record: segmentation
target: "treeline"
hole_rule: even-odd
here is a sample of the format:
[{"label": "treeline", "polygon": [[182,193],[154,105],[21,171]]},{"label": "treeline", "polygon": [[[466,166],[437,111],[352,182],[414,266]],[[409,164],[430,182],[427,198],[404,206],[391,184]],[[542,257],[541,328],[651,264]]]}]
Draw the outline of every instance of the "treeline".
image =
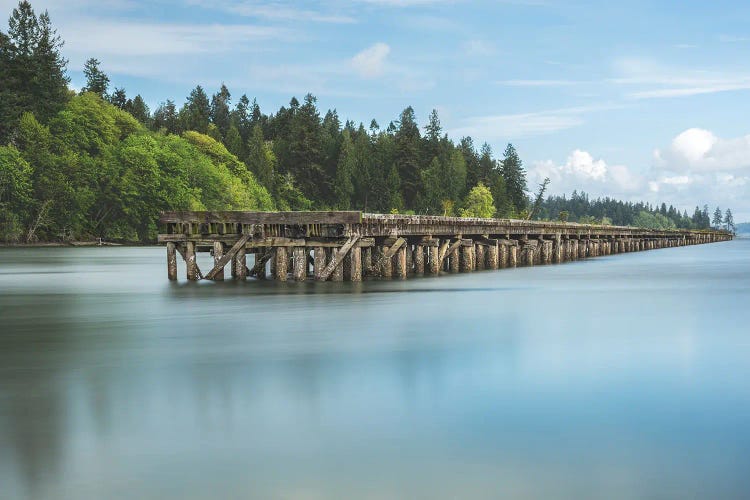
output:
[{"label": "treeline", "polygon": [[653,205],[643,202],[625,202],[607,197],[592,199],[584,192],[574,191],[569,198],[565,196],[551,196],[542,202],[539,209],[539,217],[543,219],[595,224],[609,224],[625,226],[629,225],[657,229],[705,229],[712,227],[719,229],[735,230],[732,212],[728,208],[724,214],[718,206],[711,217],[707,204],[702,208],[696,206],[691,216],[685,209],[681,212],[671,205]]},{"label": "treeline", "polygon": [[[595,211],[566,205],[551,198],[530,202],[523,163],[510,143],[498,159],[486,143],[477,148],[470,136],[453,143],[443,129],[435,110],[421,129],[411,106],[403,110],[398,118],[383,127],[373,120],[368,127],[340,118],[335,109],[320,113],[315,97],[309,94],[300,101],[295,98],[272,114],[263,112],[257,102],[244,95],[235,100],[226,85],[210,96],[201,86],[196,86],[179,109],[174,100],[167,100],[151,111],[140,94],[130,98],[124,88],[112,88],[97,59],[88,59],[83,70],[87,82],[78,95],[68,88],[67,63],[61,52],[63,44],[46,12],[37,16],[28,2],[22,0],[10,16],[7,33],[0,32],[0,158],[0,241],[66,240],[97,237],[122,240],[152,240],[159,211],[171,209],[240,209],[287,210],[336,209],[485,217],[556,218],[566,211],[571,220],[592,217],[617,223],[637,223],[639,219],[607,210]],[[643,212],[656,213],[644,205]]]}]

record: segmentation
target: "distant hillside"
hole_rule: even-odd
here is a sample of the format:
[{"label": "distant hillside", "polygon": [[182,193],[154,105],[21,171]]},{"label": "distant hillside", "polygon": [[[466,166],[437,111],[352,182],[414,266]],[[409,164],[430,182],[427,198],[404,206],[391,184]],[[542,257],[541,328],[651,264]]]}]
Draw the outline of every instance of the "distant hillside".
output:
[{"label": "distant hillside", "polygon": [[744,223],[740,223],[736,225],[736,232],[739,234],[750,234],[750,222],[746,222]]}]

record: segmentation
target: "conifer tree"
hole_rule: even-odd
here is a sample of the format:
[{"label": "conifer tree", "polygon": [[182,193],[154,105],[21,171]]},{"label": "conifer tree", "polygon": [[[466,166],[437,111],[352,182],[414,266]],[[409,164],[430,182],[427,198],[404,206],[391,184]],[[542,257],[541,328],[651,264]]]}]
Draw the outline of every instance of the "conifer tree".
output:
[{"label": "conifer tree", "polygon": [[216,126],[222,138],[224,138],[228,132],[230,124],[230,111],[229,107],[231,99],[231,95],[227,87],[223,83],[219,91],[219,92],[213,95],[211,100],[210,119],[212,123]]},{"label": "conifer tree", "polygon": [[403,197],[403,203],[408,207],[414,207],[421,183],[420,168],[420,135],[413,108],[410,106],[401,112],[398,128],[395,134],[395,163]]},{"label": "conifer tree", "polygon": [[725,224],[727,230],[734,232],[736,228],[735,227],[733,216],[731,209],[727,208],[724,218],[724,226]]},{"label": "conifer tree", "polygon": [[526,181],[525,172],[522,165],[522,162],[512,144],[508,144],[504,153],[504,157],[502,162],[501,173],[505,182],[505,187],[514,209],[517,214],[526,209],[528,200],[526,194]]},{"label": "conifer tree", "polygon": [[85,62],[83,70],[86,80],[86,86],[82,88],[82,92],[90,92],[95,94],[102,98],[107,98],[107,93],[110,81],[108,76],[99,68],[100,62],[97,58],[90,58]]},{"label": "conifer tree", "polygon": [[115,90],[109,98],[109,102],[120,109],[126,109],[128,102],[127,96],[124,88],[119,88],[115,87]]},{"label": "conifer tree", "polygon": [[139,93],[132,101],[128,100],[126,110],[141,123],[148,126],[151,118],[149,108]]},{"label": "conifer tree", "polygon": [[165,102],[160,104],[154,112],[152,126],[153,130],[158,131],[163,129],[168,133],[174,134],[178,133],[178,115],[174,101],[168,100]]},{"label": "conifer tree", "polygon": [[356,159],[354,147],[349,130],[344,130],[342,136],[342,140],[339,159],[336,171],[334,187],[336,198],[336,205],[339,209],[346,210],[350,208],[351,204],[351,199],[354,192],[354,186],[352,180],[353,173],[356,168]]},{"label": "conifer tree", "polygon": [[190,93],[185,104],[179,113],[182,130],[193,130],[205,134],[208,132],[211,110],[209,99],[202,87],[198,85]]},{"label": "conifer tree", "polygon": [[722,225],[723,217],[721,209],[717,206],[715,211],[713,215],[712,224],[714,227],[718,228]]}]

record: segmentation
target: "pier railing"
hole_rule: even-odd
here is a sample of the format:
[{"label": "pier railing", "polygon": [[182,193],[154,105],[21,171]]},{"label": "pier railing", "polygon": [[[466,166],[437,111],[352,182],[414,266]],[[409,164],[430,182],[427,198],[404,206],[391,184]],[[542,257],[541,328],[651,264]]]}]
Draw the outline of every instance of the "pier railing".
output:
[{"label": "pier railing", "polygon": [[[364,213],[355,211],[269,212],[232,211],[165,211],[160,218],[159,242],[167,244],[168,279],[177,280],[177,254],[184,258],[188,280],[206,279],[223,280],[225,267],[229,264],[233,279],[272,277],[281,281],[315,279],[321,281],[361,280],[367,276],[387,278],[447,272],[458,272],[557,263],[604,255],[732,240],[730,232],[714,230],[655,230],[630,227],[559,222]],[[212,252],[214,267],[204,276],[196,263],[196,252]],[[247,264],[247,253],[255,254],[251,268]]]}]

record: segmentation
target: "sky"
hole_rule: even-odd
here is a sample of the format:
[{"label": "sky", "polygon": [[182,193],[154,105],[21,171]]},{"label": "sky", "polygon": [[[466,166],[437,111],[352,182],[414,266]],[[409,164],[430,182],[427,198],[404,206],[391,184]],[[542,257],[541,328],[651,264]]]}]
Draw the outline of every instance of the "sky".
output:
[{"label": "sky", "polygon": [[[340,117],[368,124],[374,117],[383,128],[410,104],[423,126],[431,110],[437,109],[444,129],[454,141],[469,134],[477,145],[488,142],[499,157],[508,141],[516,146],[528,171],[530,189],[549,176],[552,195],[584,190],[591,195],[670,203],[691,213],[696,205],[731,207],[737,222],[750,219],[750,3],[738,1],[593,1],[517,0],[481,1],[439,0],[346,0],[294,1],[282,0],[32,0],[37,13],[47,8],[63,40],[73,88],[85,85],[81,70],[87,58],[97,58],[115,86],[125,88],[130,96],[140,93],[152,109],[168,98],[180,104],[197,83],[213,93],[225,82],[235,101],[244,93],[257,100],[265,114],[274,112],[293,97],[314,93],[322,110],[336,109]],[[0,11],[8,15],[18,1],[0,0]]]}]

